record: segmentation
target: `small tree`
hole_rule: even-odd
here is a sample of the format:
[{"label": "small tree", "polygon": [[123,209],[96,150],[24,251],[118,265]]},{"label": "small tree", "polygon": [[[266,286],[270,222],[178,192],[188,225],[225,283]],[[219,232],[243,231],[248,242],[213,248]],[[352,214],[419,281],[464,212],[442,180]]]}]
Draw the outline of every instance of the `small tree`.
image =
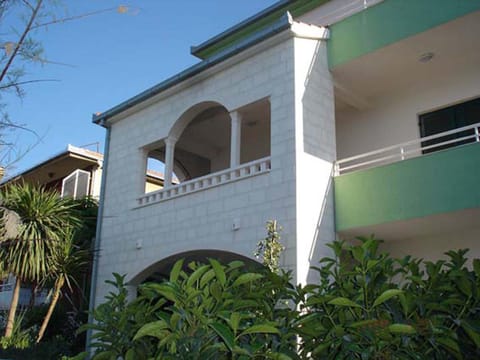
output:
[{"label": "small tree", "polygon": [[284,250],[284,246],[280,242],[280,234],[279,234],[282,229],[281,227],[277,227],[277,220],[268,220],[266,226],[267,232],[267,236],[262,240],[258,242],[257,247],[255,254],[255,258],[262,258],[263,265],[267,267],[271,271],[277,273],[279,270],[279,261],[281,254]]},{"label": "small tree", "polygon": [[[52,263],[52,251],[58,242],[64,241],[67,235],[66,230],[79,225],[80,220],[74,211],[74,203],[71,199],[61,198],[55,191],[49,191],[42,187],[37,187],[27,184],[13,185],[6,187],[1,195],[4,208],[17,214],[19,219],[18,230],[15,234],[8,230],[3,231],[3,236],[0,240],[0,256],[7,265],[7,271],[16,276],[16,280],[6,326],[5,337],[11,336],[19,299],[20,288],[23,281],[31,281],[40,282],[45,278],[51,269]],[[7,223],[0,224],[5,227]]]},{"label": "small tree", "polygon": [[74,244],[73,235],[73,231],[68,231],[63,241],[57,242],[51,252],[51,261],[49,277],[54,280],[54,286],[52,298],[47,312],[40,328],[36,342],[39,343],[43,337],[49,322],[62,291],[65,286],[73,293],[73,286],[79,287],[75,277],[88,268],[90,257],[90,251],[80,248]]}]

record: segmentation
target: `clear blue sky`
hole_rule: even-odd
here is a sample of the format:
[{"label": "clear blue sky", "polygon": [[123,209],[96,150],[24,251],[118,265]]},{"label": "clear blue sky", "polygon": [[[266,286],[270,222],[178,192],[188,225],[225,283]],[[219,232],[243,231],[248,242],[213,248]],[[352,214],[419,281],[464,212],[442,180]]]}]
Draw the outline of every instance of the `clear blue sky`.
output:
[{"label": "clear blue sky", "polygon": [[[100,141],[100,149],[103,153],[104,129],[91,123],[91,113],[106,110],[192,65],[199,61],[190,54],[190,46],[198,44],[219,33],[276,2],[278,0],[139,0],[128,3],[106,0],[64,0],[63,4],[71,15],[122,5],[130,6],[127,14],[120,14],[113,11],[67,23],[50,26],[46,31],[40,31],[37,36],[44,46],[46,59],[66,64],[70,66],[51,65],[36,65],[28,69],[29,73],[24,79],[55,79],[60,81],[27,85],[25,98],[21,101],[13,97],[8,97],[8,110],[12,119],[24,124],[42,137],[41,142],[22,159],[8,175],[20,172],[64,150],[69,143],[78,146]],[[25,133],[17,133],[18,146],[25,148],[36,140]]]}]

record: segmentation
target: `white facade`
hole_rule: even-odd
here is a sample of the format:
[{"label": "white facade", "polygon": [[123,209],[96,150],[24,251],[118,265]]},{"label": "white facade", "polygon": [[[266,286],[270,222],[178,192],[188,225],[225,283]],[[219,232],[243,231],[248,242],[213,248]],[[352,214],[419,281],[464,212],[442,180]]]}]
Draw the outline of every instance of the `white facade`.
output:
[{"label": "white facade", "polygon": [[[295,271],[297,281],[305,283],[310,263],[298,259],[320,251],[321,245],[334,238],[333,211],[328,188],[335,153],[334,132],[333,91],[327,66],[325,39],[307,39],[288,30],[168,90],[142,109],[117,119],[112,119],[106,180],[97,285],[96,304],[102,300],[107,290],[101,285],[115,272],[128,274],[126,279],[134,285],[144,280],[159,262],[173,255],[196,250],[220,250],[252,258],[258,241],[266,236],[265,225],[267,220],[276,219],[283,228],[281,241],[286,247],[282,260],[282,266]],[[166,158],[169,159],[168,137],[179,120],[184,121],[182,116],[200,104],[211,103],[221,104],[231,113],[238,109],[262,99],[267,99],[270,107],[270,157],[264,160],[265,166],[259,174],[241,177],[235,181],[221,183],[199,191],[184,190],[189,194],[150,201],[152,194],[144,195],[144,175],[147,152],[153,144],[163,141],[167,144]],[[314,195],[300,187],[310,185],[298,182],[300,170],[309,174],[302,179],[321,183]],[[328,142],[319,146],[310,138],[324,131],[329,131]],[[324,117],[314,116],[319,107],[323,109]],[[326,31],[316,28],[314,32],[326,36]],[[307,214],[304,203],[312,204]],[[172,186],[171,192],[179,188],[181,184]],[[296,222],[301,217],[301,231]],[[317,103],[318,96],[326,100]],[[312,63],[314,71],[307,71]],[[296,241],[300,238],[305,239],[301,244]],[[319,165],[315,172],[312,165]]]},{"label": "white facade", "polygon": [[[477,12],[420,33],[371,52],[331,69],[328,63],[328,29],[293,21],[273,35],[183,78],[137,102],[127,103],[124,109],[105,116],[101,122],[109,131],[99,238],[100,255],[98,259],[94,303],[100,303],[108,291],[103,283],[115,273],[126,274],[132,289],[165,266],[167,259],[197,252],[235,255],[252,259],[258,241],[266,236],[265,223],[273,218],[282,226],[281,241],[286,248],[281,260],[282,267],[292,270],[295,284],[313,281],[310,267],[330,253],[326,245],[336,238],[333,180],[338,159],[412,140],[419,140],[418,115],[480,96],[479,50],[472,46],[480,14]],[[435,218],[365,228],[358,235],[371,234],[370,229],[404,240],[385,242],[385,249],[398,256],[408,253],[429,259],[437,258],[451,247],[448,238],[458,232],[458,245],[473,247],[475,257],[480,249],[473,240],[480,229],[467,220],[459,233],[453,224],[456,218],[447,214],[443,233],[435,232]],[[334,0],[302,16],[301,20],[320,25],[333,23],[384,1]],[[165,161],[165,188],[145,194],[145,173],[149,159]],[[431,63],[418,62],[418,55],[433,50],[434,58]],[[469,218],[478,213],[474,209]]]}]

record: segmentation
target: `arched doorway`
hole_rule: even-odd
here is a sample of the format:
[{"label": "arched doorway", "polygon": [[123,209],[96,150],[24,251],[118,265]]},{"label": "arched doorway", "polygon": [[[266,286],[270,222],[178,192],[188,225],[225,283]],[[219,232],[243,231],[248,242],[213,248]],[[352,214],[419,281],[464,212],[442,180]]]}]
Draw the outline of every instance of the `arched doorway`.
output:
[{"label": "arched doorway", "polygon": [[149,266],[142,271],[130,280],[129,285],[136,286],[146,282],[160,282],[168,278],[173,265],[180,259],[184,259],[184,265],[186,266],[193,261],[203,263],[208,263],[208,259],[211,258],[215,259],[221,263],[226,264],[237,259],[245,263],[246,268],[261,268],[263,265],[252,259],[236,253],[220,250],[202,249],[204,250],[196,250],[179,253],[163,259]]}]

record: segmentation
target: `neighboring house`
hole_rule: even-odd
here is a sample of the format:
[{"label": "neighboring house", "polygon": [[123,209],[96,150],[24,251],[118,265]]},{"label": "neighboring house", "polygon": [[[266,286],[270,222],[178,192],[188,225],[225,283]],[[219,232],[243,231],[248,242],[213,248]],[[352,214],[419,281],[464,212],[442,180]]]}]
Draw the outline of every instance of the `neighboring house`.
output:
[{"label": "neighboring house", "polygon": [[[3,181],[2,186],[14,183],[24,182],[36,185],[44,186],[49,189],[55,189],[63,196],[71,196],[75,198],[80,198],[86,196],[90,196],[98,198],[100,189],[102,168],[103,164],[103,155],[97,152],[82,148],[68,145],[66,150],[61,152],[31,168]],[[15,279],[11,274],[7,280],[0,287],[0,309],[8,309],[10,305]],[[28,306],[31,300],[32,288],[25,287],[21,289],[19,302],[19,306]],[[35,304],[41,304],[47,301],[47,291],[43,290],[36,294],[35,300]]]},{"label": "neighboring house", "polygon": [[[126,274],[132,291],[143,281],[164,276],[177,258],[202,259],[211,255],[226,260],[234,258],[252,259],[256,244],[265,234],[265,221],[275,218],[283,228],[281,240],[286,247],[281,266],[293,270],[294,282],[305,283],[316,274],[308,269],[330,251],[325,245],[337,238],[351,239],[356,236],[373,234],[386,240],[383,247],[396,257],[411,254],[433,260],[452,248],[470,248],[472,256],[480,257],[480,149],[479,134],[480,112],[480,0],[284,0],[191,50],[203,61],[103,113],[94,114],[93,121],[107,129],[106,164],[97,246],[100,250],[94,297],[97,306],[109,291],[103,283],[115,273]],[[145,194],[145,168],[153,158],[165,163],[165,188]],[[174,173],[179,182],[171,182]]]},{"label": "neighboring house", "polygon": [[[44,186],[48,189],[55,189],[63,196],[70,196],[74,198],[81,198],[87,196],[98,198],[99,196],[103,166],[103,154],[83,148],[70,145],[68,145],[66,150],[4,181],[2,186],[14,183],[23,182]],[[11,276],[2,284],[0,284],[0,310],[8,308],[10,304],[15,279]],[[148,171],[146,186],[146,191],[154,191],[162,188],[163,184],[163,174],[155,171]],[[31,288],[22,288],[19,302],[21,306],[27,306],[31,298]],[[46,291],[43,291],[36,296],[36,304],[43,303],[46,299]]]},{"label": "neighboring house", "polygon": [[4,181],[3,184],[22,182],[43,186],[47,188],[57,190],[63,196],[71,196],[75,198],[79,198],[87,196],[98,198],[100,192],[101,178],[103,163],[103,154],[83,148],[69,145],[65,150],[34,166]]}]

